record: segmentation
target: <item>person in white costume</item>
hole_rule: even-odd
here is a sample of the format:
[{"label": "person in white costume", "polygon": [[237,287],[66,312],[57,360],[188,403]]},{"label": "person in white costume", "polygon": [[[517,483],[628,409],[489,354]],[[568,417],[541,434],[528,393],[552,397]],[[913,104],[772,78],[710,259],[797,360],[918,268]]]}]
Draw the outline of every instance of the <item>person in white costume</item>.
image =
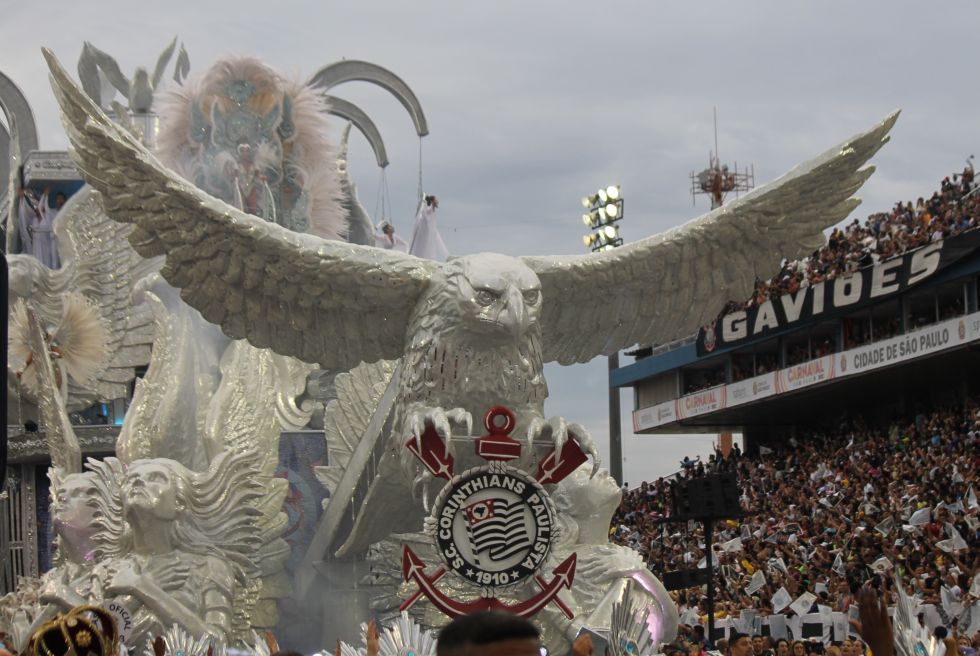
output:
[{"label": "person in white costume", "polygon": [[52,269],[61,268],[53,228],[53,224],[60,210],[65,203],[66,198],[64,193],[58,192],[55,197],[56,207],[51,209],[48,202],[50,189],[46,189],[39,200],[35,219],[31,224],[33,255],[46,266]]},{"label": "person in white costume", "polygon": [[379,223],[375,235],[375,247],[407,253],[409,252],[409,243],[396,234],[393,224],[386,220]]},{"label": "person in white costume", "polygon": [[429,195],[424,198],[417,215],[409,253],[418,257],[443,262],[448,258],[448,251],[438,231],[436,223],[435,212],[438,207],[438,200],[434,195]]},{"label": "person in white costume", "polygon": [[36,223],[37,211],[28,198],[24,189],[20,188],[18,192],[19,197],[17,230],[21,245],[20,253],[33,254],[33,243],[31,231],[31,227]]}]

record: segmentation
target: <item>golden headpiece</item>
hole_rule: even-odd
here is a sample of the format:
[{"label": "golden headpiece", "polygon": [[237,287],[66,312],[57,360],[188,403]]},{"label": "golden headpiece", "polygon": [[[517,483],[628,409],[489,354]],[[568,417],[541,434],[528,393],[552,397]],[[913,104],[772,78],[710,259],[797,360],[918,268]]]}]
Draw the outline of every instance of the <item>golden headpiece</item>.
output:
[{"label": "golden headpiece", "polygon": [[27,656],[117,656],[119,637],[114,618],[104,609],[96,606],[87,605],[77,607],[66,614],[58,616],[40,627],[31,637],[26,652]]}]

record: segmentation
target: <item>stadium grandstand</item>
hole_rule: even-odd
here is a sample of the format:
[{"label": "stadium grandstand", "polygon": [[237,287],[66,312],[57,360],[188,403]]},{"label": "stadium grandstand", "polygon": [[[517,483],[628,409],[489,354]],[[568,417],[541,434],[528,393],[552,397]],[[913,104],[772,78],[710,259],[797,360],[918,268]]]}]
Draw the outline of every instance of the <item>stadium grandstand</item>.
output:
[{"label": "stadium grandstand", "polygon": [[[792,637],[807,637],[842,645],[855,635],[847,620],[859,588],[869,581],[889,589],[898,574],[918,613],[924,636],[941,626],[965,639],[965,648],[976,649],[980,640],[980,528],[977,473],[980,456],[980,331],[977,288],[980,279],[980,197],[970,168],[944,179],[936,193],[831,231],[826,245],[804,259],[777,262],[778,274],[758,282],[751,297],[721,307],[716,320],[685,340],[634,351],[635,362],[611,372],[612,385],[634,388],[636,433],[742,432],[745,449],[718,449],[706,462],[685,459],[679,477],[694,477],[721,471],[736,471],[744,517],[716,523],[712,538],[715,567],[717,639],[730,631]],[[705,539],[700,525],[670,523],[670,481],[660,478],[628,491],[610,529],[615,541],[638,549],[656,574],[705,567]],[[706,625],[707,606],[703,587],[674,591],[685,625]]]},{"label": "stadium grandstand", "polygon": [[946,179],[930,198],[897,203],[891,212],[872,214],[863,224],[857,220],[832,232],[826,245],[808,257],[773,265],[779,272],[769,280],[758,280],[751,298],[720,308],[717,319],[686,339],[633,351],[636,361],[611,373],[613,386],[634,388],[633,426],[636,433],[716,432],[727,429],[743,433],[749,453],[769,442],[785,440],[798,429],[831,425],[843,419],[861,417],[879,422],[915,410],[917,405],[962,401],[979,390],[980,371],[977,346],[980,339],[977,290],[980,265],[980,196],[970,169]]}]

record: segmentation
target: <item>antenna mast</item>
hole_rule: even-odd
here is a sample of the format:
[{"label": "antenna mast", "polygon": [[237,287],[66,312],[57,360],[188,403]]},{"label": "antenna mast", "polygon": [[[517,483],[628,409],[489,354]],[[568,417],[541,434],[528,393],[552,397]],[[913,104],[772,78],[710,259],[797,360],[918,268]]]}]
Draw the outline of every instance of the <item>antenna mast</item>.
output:
[{"label": "antenna mast", "polygon": [[740,192],[746,192],[754,187],[754,165],[747,166],[743,172],[739,172],[736,161],[731,169],[726,165],[722,165],[719,154],[718,140],[717,108],[713,107],[714,129],[714,151],[709,154],[709,167],[698,173],[690,172],[692,202],[696,203],[696,196],[700,194],[711,195],[711,208],[716,209],[722,205],[728,193],[734,191],[737,198]]}]

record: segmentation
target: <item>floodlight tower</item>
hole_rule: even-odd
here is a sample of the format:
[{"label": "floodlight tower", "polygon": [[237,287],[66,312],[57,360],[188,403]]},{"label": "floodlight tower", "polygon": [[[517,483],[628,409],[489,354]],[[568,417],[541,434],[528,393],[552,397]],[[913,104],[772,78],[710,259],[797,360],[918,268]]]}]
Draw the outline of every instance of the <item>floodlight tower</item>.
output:
[{"label": "floodlight tower", "polygon": [[[582,203],[587,212],[581,216],[584,224],[592,231],[583,237],[583,242],[593,252],[611,250],[623,244],[623,240],[619,234],[619,222],[623,217],[624,203],[619,185],[611,185],[583,198]],[[621,485],[623,485],[621,424],[619,390],[610,384],[612,374],[619,366],[619,355],[618,351],[608,356],[609,425],[610,463],[609,468],[611,476]]]},{"label": "floodlight tower", "polygon": [[604,188],[593,194],[582,199],[583,206],[587,211],[582,216],[583,223],[593,231],[583,237],[584,244],[593,251],[610,250],[624,243],[619,234],[618,222],[622,219],[624,206],[618,185],[612,185]]},{"label": "floodlight tower", "polygon": [[714,134],[715,148],[713,152],[709,152],[709,167],[698,173],[690,172],[692,202],[696,202],[696,196],[700,194],[711,195],[711,208],[716,209],[722,205],[728,193],[735,192],[737,198],[739,193],[748,191],[754,187],[754,165],[747,166],[742,173],[738,171],[737,161],[730,170],[727,164],[722,164],[718,152],[717,121],[717,113],[715,108],[714,115]]}]

